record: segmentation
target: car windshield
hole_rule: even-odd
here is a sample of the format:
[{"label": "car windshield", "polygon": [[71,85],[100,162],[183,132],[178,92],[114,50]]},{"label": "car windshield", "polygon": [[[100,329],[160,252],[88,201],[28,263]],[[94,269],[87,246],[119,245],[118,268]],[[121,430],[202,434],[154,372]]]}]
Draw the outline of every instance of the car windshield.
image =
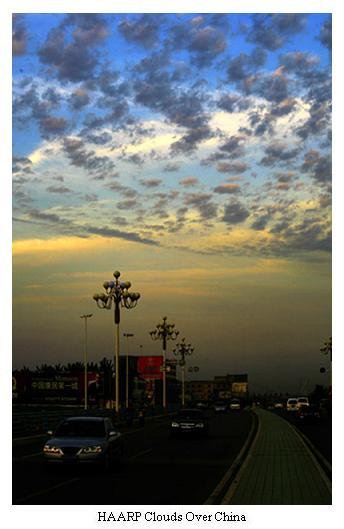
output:
[{"label": "car windshield", "polygon": [[297,400],[301,403],[307,403],[308,401],[308,399],[306,398],[300,398]]},{"label": "car windshield", "polygon": [[105,437],[105,429],[103,421],[70,420],[64,422],[59,425],[55,433],[55,436],[60,437]]},{"label": "car windshield", "polygon": [[288,403],[291,404],[297,404],[297,400],[295,399],[289,399]]},{"label": "car windshield", "polygon": [[187,420],[202,420],[204,415],[196,410],[182,410],[184,411],[180,411],[177,416],[178,419]]}]

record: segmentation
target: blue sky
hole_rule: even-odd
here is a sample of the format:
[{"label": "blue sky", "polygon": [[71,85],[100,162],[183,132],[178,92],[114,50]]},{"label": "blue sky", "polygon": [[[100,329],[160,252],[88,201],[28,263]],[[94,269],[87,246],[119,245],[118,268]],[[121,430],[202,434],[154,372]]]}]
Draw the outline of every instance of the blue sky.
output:
[{"label": "blue sky", "polygon": [[[221,328],[215,369],[252,370],[260,381],[258,356],[265,348],[268,337],[276,369],[289,364],[288,352],[302,364],[302,377],[314,380],[319,361],[310,355],[330,332],[331,194],[331,16],[327,14],[150,14],[75,14],[15,14],[13,21],[13,189],[15,300],[14,323],[19,322],[21,310],[30,307],[40,313],[47,285],[54,285],[48,301],[61,312],[61,326],[65,304],[78,311],[109,272],[121,266],[137,279],[137,290],[146,290],[147,312],[135,322],[144,336],[151,319],[159,317],[158,300],[149,302],[159,291],[172,302],[164,308],[184,321],[201,342],[205,319],[209,317],[209,294],[215,290],[214,326]],[[27,342],[33,364],[43,359],[48,342],[29,328],[15,332],[15,352],[19,363],[23,361],[22,344]],[[252,340],[244,338],[248,361],[240,362],[241,334],[230,331],[233,350],[222,351],[224,313],[229,310],[241,331],[253,328]],[[298,345],[286,326],[273,320],[283,298],[295,333],[303,335]],[[203,376],[211,375],[206,348],[198,344]],[[179,282],[188,294],[188,312],[179,311]],[[74,298],[66,285],[72,273],[78,282]],[[290,300],[302,291],[302,299],[296,309]],[[195,312],[195,321],[188,321],[189,312]],[[251,321],[241,320],[249,310]],[[149,269],[156,279],[152,287]],[[227,356],[234,358],[233,365],[228,365]],[[248,296],[253,284],[254,298]]]}]

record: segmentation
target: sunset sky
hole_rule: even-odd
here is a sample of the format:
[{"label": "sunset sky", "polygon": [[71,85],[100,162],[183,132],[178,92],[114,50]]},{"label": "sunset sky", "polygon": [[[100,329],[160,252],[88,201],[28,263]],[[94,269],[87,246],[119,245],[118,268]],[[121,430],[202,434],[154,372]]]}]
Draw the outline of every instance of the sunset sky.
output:
[{"label": "sunset sky", "polygon": [[305,391],[327,381],[318,369],[327,362],[319,350],[331,333],[331,17],[327,14],[82,14],[20,14],[13,18],[13,367],[83,360],[83,325],[80,314],[94,312],[89,324],[89,359],[95,361],[113,354],[113,313],[97,309],[92,297],[117,268],[142,296],[135,310],[122,310],[121,332],[132,332],[131,353],[159,354],[159,344],[150,340],[149,332],[165,315],[196,348],[188,364],[199,366],[199,380],[228,373],[248,373],[251,390]]}]

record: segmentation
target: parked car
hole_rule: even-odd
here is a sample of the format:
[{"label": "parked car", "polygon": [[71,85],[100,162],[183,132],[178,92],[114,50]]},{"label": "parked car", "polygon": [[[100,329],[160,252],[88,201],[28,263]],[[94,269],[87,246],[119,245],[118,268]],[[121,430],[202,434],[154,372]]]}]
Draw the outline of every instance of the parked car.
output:
[{"label": "parked car", "polygon": [[226,401],[219,400],[214,403],[213,408],[216,413],[223,413],[227,411],[228,409],[228,407]]},{"label": "parked car", "polygon": [[298,403],[297,398],[289,398],[287,401],[287,407],[286,405],[287,412],[297,412],[298,410]]},{"label": "parked car", "polygon": [[45,461],[52,463],[68,464],[69,463],[99,463],[103,464],[105,468],[109,468],[114,462],[122,457],[123,453],[123,442],[122,435],[116,431],[111,420],[105,417],[97,417],[83,416],[81,417],[72,417],[64,419],[58,426],[55,432],[48,432],[51,437],[45,444],[43,448],[43,453]]},{"label": "parked car", "polygon": [[230,401],[229,408],[232,411],[239,411],[241,408],[241,404],[239,399],[236,399],[234,398]]},{"label": "parked car", "polygon": [[298,397],[297,400],[297,404],[299,409],[303,406],[309,406],[309,401],[308,397]]},{"label": "parked car", "polygon": [[178,413],[172,420],[170,430],[171,436],[195,434],[205,436],[208,434],[208,422],[202,410],[194,409],[181,409]]},{"label": "parked car", "polygon": [[321,417],[320,413],[319,408],[313,405],[304,405],[299,408],[299,409],[297,413],[297,416],[300,421],[307,422],[313,422],[318,421]]}]

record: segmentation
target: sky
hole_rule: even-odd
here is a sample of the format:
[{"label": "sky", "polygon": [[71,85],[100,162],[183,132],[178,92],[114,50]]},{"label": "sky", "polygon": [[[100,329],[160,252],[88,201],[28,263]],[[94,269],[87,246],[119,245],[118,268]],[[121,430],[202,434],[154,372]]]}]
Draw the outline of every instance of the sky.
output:
[{"label": "sky", "polygon": [[[331,15],[324,13],[226,14],[197,12],[173,14],[136,13],[48,14],[17,14],[13,19],[13,367],[83,360],[83,325],[80,315],[93,312],[89,325],[89,359],[95,361],[113,355],[114,335],[113,314],[98,309],[92,297],[116,269],[142,296],[134,310],[121,310],[121,332],[134,332],[130,345],[132,353],[159,354],[160,347],[148,334],[165,315],[195,348],[188,365],[199,367],[199,373],[187,376],[203,380],[227,373],[248,373],[250,389],[258,391],[310,391],[315,383],[328,384],[327,376],[319,373],[320,366],[328,366],[319,349],[331,334]],[[175,343],[169,342],[169,357]]]}]

